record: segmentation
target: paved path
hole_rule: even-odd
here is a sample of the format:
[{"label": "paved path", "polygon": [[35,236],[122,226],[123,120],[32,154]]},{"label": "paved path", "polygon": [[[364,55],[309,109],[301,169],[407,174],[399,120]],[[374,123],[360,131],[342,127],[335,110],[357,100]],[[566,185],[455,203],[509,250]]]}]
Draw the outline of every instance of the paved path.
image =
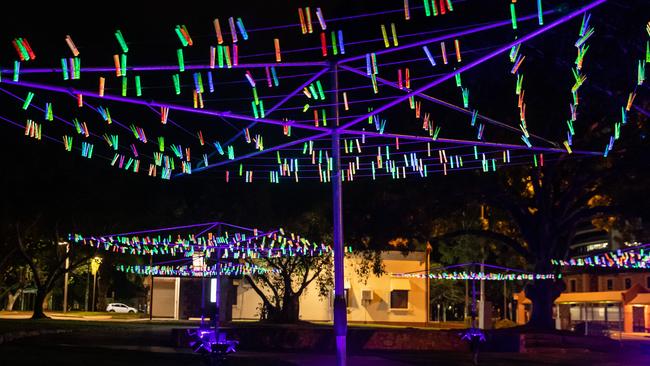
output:
[{"label": "paved path", "polygon": [[[65,364],[69,366],[86,366],[90,364],[97,366],[133,365],[144,366],[204,366],[204,360],[187,349],[174,347],[170,334],[173,325],[151,325],[147,323],[135,323],[121,324],[113,322],[102,326],[88,326],[65,334],[37,336],[16,340],[0,346],[0,365],[22,365]],[[624,341],[622,349],[611,354],[598,352],[572,353],[523,354],[515,353],[494,353],[480,354],[481,366],[513,366],[517,365],[536,366],[646,366],[650,365],[650,352],[641,347],[631,347],[636,341]],[[459,352],[433,352],[431,353],[380,353],[349,355],[348,366],[472,366],[470,355]],[[297,353],[277,353],[239,352],[231,357],[228,366],[295,366],[299,365],[316,366],[328,366],[336,364],[332,354]]]}]

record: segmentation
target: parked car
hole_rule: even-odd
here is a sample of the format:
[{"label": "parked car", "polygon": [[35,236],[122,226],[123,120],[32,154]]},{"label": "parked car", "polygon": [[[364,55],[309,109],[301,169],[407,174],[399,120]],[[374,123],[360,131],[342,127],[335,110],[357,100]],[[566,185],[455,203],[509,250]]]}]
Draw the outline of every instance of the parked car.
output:
[{"label": "parked car", "polygon": [[121,303],[109,303],[106,309],[107,312],[126,313],[138,313],[137,309],[133,308]]}]

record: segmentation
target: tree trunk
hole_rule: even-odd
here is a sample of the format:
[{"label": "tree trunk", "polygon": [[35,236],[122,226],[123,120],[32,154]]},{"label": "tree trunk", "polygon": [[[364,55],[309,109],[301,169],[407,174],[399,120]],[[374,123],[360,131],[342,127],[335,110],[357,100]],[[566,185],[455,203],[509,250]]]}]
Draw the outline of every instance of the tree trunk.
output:
[{"label": "tree trunk", "polygon": [[279,309],[275,307],[269,310],[268,317],[269,320],[275,323],[295,323],[299,321],[299,296],[295,294],[289,295],[284,295],[282,305]]},{"label": "tree trunk", "polygon": [[47,291],[43,288],[37,288],[37,292],[35,297],[33,313],[31,319],[39,319],[50,318],[45,315],[43,306],[47,295]]},{"label": "tree trunk", "polygon": [[299,296],[293,293],[289,298],[285,299],[282,310],[284,314],[284,316],[286,323],[295,323],[299,321],[299,311],[300,307],[299,302]]},{"label": "tree trunk", "polygon": [[13,311],[13,307],[16,301],[20,296],[21,295],[23,290],[19,289],[20,290],[17,290],[15,294],[12,295],[10,291],[7,295],[7,299],[6,310],[9,311]]},{"label": "tree trunk", "polygon": [[526,287],[525,291],[526,295],[532,302],[532,312],[530,320],[528,324],[531,327],[542,330],[551,330],[555,329],[555,324],[553,318],[553,308],[555,299],[557,299],[562,291],[564,285],[563,281],[538,280],[534,282]]}]

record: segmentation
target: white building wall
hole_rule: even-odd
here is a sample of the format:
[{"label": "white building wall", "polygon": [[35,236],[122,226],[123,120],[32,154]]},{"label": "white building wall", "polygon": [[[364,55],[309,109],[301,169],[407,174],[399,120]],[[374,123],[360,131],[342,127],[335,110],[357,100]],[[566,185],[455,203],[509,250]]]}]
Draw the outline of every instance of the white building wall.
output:
[{"label": "white building wall", "polygon": [[[361,263],[360,258],[353,256],[347,256],[345,261],[346,283],[349,283],[348,321],[355,322],[383,322],[422,323],[426,322],[426,310],[427,304],[425,279],[409,279],[410,288],[408,309],[402,310],[389,309],[390,303],[391,279],[390,273],[411,272],[425,272],[425,254],[421,252],[414,252],[405,256],[398,252],[384,252],[382,255],[385,272],[381,277],[370,274],[366,280],[358,276],[355,270]],[[303,293],[300,300],[300,319],[307,321],[332,321],[332,293],[325,297],[320,296],[315,281]],[[233,320],[259,319],[259,310],[262,300],[246,281],[241,281],[237,291],[237,305],[233,305]],[[364,289],[372,290],[373,296],[372,301],[362,301],[362,293]]]}]

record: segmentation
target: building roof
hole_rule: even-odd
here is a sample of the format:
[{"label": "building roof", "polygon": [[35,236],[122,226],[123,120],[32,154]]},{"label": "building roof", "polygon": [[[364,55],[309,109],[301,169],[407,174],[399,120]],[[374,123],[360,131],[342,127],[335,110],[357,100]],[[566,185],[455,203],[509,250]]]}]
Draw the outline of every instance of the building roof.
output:
[{"label": "building roof", "polygon": [[[640,304],[646,304],[650,305],[650,290],[639,284],[636,284],[629,289],[620,291],[577,292],[562,293],[554,302],[555,304],[580,303],[607,303]],[[531,304],[531,300],[526,297],[524,290],[512,296],[521,304],[527,305]]]},{"label": "building roof", "polygon": [[599,292],[580,292],[562,293],[560,297],[555,300],[555,303],[562,303],[595,302],[623,302],[623,294],[627,291],[601,291]]},{"label": "building roof", "polygon": [[638,305],[650,305],[650,293],[639,293],[627,304]]}]

